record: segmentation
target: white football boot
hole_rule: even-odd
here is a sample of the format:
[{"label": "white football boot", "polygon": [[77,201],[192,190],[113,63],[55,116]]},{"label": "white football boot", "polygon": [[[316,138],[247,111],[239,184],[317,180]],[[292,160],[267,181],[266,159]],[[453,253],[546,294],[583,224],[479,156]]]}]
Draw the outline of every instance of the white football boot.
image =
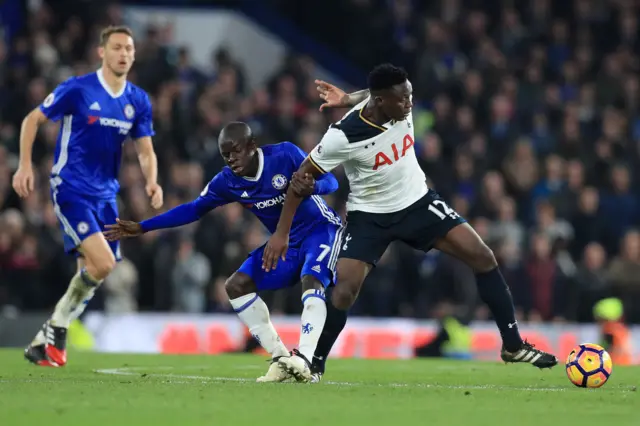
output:
[{"label": "white football boot", "polygon": [[293,349],[291,357],[283,357],[278,362],[281,366],[299,382],[311,382],[313,378],[310,368],[310,363],[303,355],[299,353],[297,349]]},{"label": "white football boot", "polygon": [[284,358],[290,358],[286,356],[280,356],[272,359],[269,368],[267,372],[264,376],[258,377],[256,381],[259,383],[282,382],[292,378],[292,375],[278,362]]}]

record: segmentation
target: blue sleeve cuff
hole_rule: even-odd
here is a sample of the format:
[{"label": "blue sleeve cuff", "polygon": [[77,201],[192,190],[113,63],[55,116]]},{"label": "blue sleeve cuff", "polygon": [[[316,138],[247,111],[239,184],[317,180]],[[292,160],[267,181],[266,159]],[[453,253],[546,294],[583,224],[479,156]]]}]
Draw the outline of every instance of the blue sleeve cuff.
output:
[{"label": "blue sleeve cuff", "polygon": [[320,195],[324,195],[329,194],[335,192],[338,188],[338,182],[336,178],[332,174],[328,173],[328,174],[323,175],[320,179],[316,180],[315,185],[314,194]]}]

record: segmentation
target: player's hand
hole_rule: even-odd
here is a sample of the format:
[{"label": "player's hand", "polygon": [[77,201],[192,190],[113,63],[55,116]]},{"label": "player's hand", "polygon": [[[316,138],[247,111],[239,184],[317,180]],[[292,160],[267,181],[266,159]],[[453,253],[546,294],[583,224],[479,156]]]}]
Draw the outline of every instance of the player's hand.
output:
[{"label": "player's hand", "polygon": [[348,102],[348,94],[341,89],[331,84],[321,80],[315,80],[320,98],[326,102],[322,104],[319,109],[321,112],[324,108],[341,107],[346,107],[350,106]]},{"label": "player's hand", "polygon": [[288,233],[284,233],[276,231],[271,237],[267,243],[263,253],[263,262],[262,269],[268,272],[275,269],[280,258],[285,262],[287,249],[288,249],[289,237]]},{"label": "player's hand", "polygon": [[155,183],[151,183],[146,185],[145,189],[147,194],[150,197],[152,209],[153,208],[157,210],[162,207],[163,203],[163,191],[159,184]]},{"label": "player's hand", "polygon": [[143,234],[143,230],[140,224],[136,222],[116,219],[116,224],[105,225],[106,230],[103,233],[105,237],[108,241],[116,241],[125,238],[135,237]]},{"label": "player's hand", "polygon": [[311,174],[307,173],[303,174],[296,172],[294,172],[292,176],[290,184],[295,194],[300,197],[307,197],[313,194],[315,190],[315,179]]},{"label": "player's hand", "polygon": [[24,198],[28,197],[34,190],[34,175],[33,170],[31,165],[27,166],[20,165],[13,177],[12,185],[17,194],[21,197]]}]

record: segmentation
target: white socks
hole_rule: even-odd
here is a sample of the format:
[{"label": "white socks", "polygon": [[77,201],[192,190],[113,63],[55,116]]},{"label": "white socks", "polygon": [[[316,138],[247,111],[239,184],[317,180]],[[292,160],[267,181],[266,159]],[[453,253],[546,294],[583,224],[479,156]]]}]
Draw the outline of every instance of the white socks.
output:
[{"label": "white socks", "polygon": [[315,351],[324,326],[327,315],[327,311],[324,290],[318,289],[312,289],[304,292],[302,296],[303,310],[301,316],[301,331],[298,351],[305,356],[308,361],[312,362]]},{"label": "white socks", "polygon": [[[241,320],[248,328],[252,335],[272,357],[287,356],[289,352],[281,340],[270,320],[268,308],[262,299],[254,292],[229,301]],[[313,289],[305,292],[302,296],[303,310],[301,316],[301,331],[298,351],[311,362],[323,329],[327,314],[324,290]]]},{"label": "white socks", "polygon": [[252,335],[273,358],[280,356],[288,356],[289,352],[281,340],[271,322],[268,307],[260,297],[255,293],[251,293],[229,301],[234,310],[238,315],[240,319],[248,328]]},{"label": "white socks", "polygon": [[97,287],[101,282],[88,275],[85,269],[81,269],[72,279],[66,292],[57,304],[51,319],[51,324],[58,327],[68,328],[70,323],[80,315],[86,307],[89,301],[93,296]]}]

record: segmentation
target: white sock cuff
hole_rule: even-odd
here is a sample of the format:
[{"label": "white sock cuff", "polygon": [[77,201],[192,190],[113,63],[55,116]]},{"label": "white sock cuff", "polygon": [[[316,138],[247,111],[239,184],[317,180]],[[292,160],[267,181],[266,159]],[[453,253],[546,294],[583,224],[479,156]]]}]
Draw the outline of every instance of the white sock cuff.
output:
[{"label": "white sock cuff", "polygon": [[243,311],[256,301],[258,299],[258,295],[255,293],[251,293],[246,295],[230,300],[230,303],[236,313],[239,313]]},{"label": "white sock cuff", "polygon": [[308,299],[313,298],[318,298],[322,300],[324,302],[326,301],[324,289],[312,289],[305,291],[302,295],[302,301],[303,305]]}]

